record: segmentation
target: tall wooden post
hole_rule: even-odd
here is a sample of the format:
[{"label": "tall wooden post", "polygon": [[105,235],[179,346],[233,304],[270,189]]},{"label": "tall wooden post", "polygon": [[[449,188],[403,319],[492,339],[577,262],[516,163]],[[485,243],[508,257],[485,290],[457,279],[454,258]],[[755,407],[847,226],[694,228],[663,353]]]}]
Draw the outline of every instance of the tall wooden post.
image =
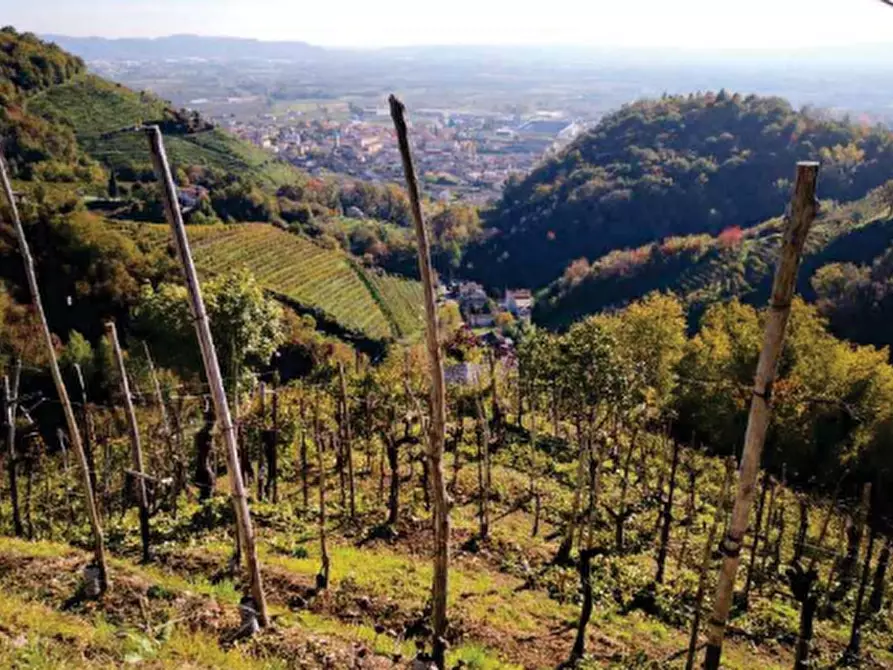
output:
[{"label": "tall wooden post", "polygon": [[94,544],[94,557],[99,574],[100,593],[108,588],[108,577],[103,532],[94,499],[89,467],[78,427],[67,390],[64,383],[58,363],[52,337],[43,307],[33,261],[21,221],[8,174],[5,158],[0,152],[0,177],[12,214],[13,222],[34,308],[40,318],[44,343],[47,351],[52,376],[62,405],[71,442],[78,455],[82,470],[85,501],[92,528]]},{"label": "tall wooden post", "polygon": [[135,475],[138,500],[143,562],[149,562],[151,558],[150,553],[150,536],[148,499],[145,482],[145,474],[139,429],[125,365],[115,325],[111,320],[105,323],[106,333],[112,346],[120,379],[121,392],[124,398],[125,408],[127,415],[134,471]]},{"label": "tall wooden post", "polygon": [[423,285],[426,317],[426,337],[431,379],[430,403],[431,419],[428,428],[428,446],[434,507],[434,561],[432,622],[433,634],[433,659],[439,670],[443,670],[445,665],[449,552],[449,505],[442,464],[445,439],[446,407],[446,395],[442,355],[438,333],[434,272],[432,266],[428,234],[422,212],[418,185],[413,165],[405,117],[405,106],[392,94],[389,99],[390,111],[395,127],[414,221],[418,250],[419,267]]},{"label": "tall wooden post", "polygon": [[236,513],[238,528],[247,562],[251,590],[262,626],[266,626],[269,622],[253,527],[241,472],[234,424],[231,417],[215,348],[196,270],[192,258],[190,248],[177,198],[177,194],[164,148],[160,129],[156,125],[146,129],[153,163],[157,177],[161,185],[166,217],[170,225],[180,261],[183,267],[193,316],[205,370],[224,442],[232,497]]},{"label": "tall wooden post", "polygon": [[718,670],[726,624],[731,606],[741,550],[754,497],[761,456],[770,417],[771,390],[783,344],[801,256],[806,237],[817,212],[816,187],[819,164],[814,162],[802,162],[797,164],[797,173],[790,217],[785,229],[782,247],[774,280],[763,345],[756,373],[753,394],[741,463],[739,484],[730,524],[722,546],[723,558],[709,630],[705,666],[706,670]]}]

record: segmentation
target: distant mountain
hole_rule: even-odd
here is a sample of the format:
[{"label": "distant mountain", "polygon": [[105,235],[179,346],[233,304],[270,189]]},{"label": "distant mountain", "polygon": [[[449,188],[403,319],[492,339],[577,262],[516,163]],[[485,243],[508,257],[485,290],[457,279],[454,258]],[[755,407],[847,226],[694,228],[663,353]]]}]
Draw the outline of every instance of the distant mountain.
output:
[{"label": "distant mountain", "polygon": [[489,219],[489,239],[467,255],[468,272],[491,286],[541,286],[558,277],[574,259],[594,259],[615,249],[638,246],[670,237],[706,233],[714,235],[731,226],[750,227],[784,211],[796,160],[815,159],[822,160],[821,197],[842,201],[858,199],[893,176],[893,134],[884,128],[859,125],[793,109],[783,98],[732,95],[722,91],[718,94],[670,96],[624,106],[523,179],[510,180]]},{"label": "distant mountain", "polygon": [[254,39],[230,37],[210,37],[184,34],[155,38],[128,38],[74,37],[51,34],[41,36],[46,40],[56,43],[63,49],[77,55],[86,60],[154,60],[200,58],[205,59],[264,59],[305,60],[320,56],[325,49],[302,42],[280,41],[263,41]]}]

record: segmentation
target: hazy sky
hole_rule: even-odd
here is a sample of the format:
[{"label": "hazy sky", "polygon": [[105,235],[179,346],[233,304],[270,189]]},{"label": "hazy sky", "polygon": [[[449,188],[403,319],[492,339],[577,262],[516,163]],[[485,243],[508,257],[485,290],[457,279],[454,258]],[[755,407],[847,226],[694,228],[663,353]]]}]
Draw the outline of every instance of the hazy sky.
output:
[{"label": "hazy sky", "polygon": [[0,23],[35,32],[87,36],[156,36],[180,33],[239,36],[283,40],[301,40],[321,45],[370,46],[433,44],[568,44],[622,46],[748,47],[791,47],[890,42],[893,63],[893,9],[876,0],[415,0],[167,0],[0,0]]}]

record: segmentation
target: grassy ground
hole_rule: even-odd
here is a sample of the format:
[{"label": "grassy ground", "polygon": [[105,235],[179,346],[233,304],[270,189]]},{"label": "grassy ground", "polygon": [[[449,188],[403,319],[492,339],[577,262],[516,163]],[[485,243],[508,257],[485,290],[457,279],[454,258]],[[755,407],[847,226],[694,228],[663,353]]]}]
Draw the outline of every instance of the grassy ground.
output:
[{"label": "grassy ground", "polygon": [[[220,494],[207,506],[181,499],[177,517],[163,511],[152,520],[156,561],[140,566],[135,512],[113,512],[106,521],[113,585],[101,602],[77,600],[80,571],[88,561],[86,528],[38,525],[38,534],[71,541],[0,539],[0,668],[96,668],[136,664],[142,667],[312,668],[405,667],[424,637],[431,576],[430,537],[417,464],[412,472],[405,452],[402,517],[396,538],[384,540],[369,532],[384,518],[376,453],[368,460],[358,452],[358,517],[352,521],[343,514],[337,476],[329,476],[331,583],[327,593],[313,593],[320,562],[316,523],[316,477],[311,471],[309,509],[305,509],[295,473],[295,446],[283,453],[283,479],[279,504],[256,501],[252,504],[273,625],[250,640],[233,641],[243,581],[226,567],[232,550],[231,511],[221,479]],[[554,668],[568,656],[580,610],[576,570],[548,565],[558,543],[559,515],[572,498],[567,482],[574,465],[559,454],[534,477],[545,508],[537,537],[532,537],[533,512],[529,497],[531,480],[521,444],[506,446],[495,455],[491,540],[483,545],[472,542],[477,534],[477,467],[474,444],[464,444],[455,484],[450,585],[450,666],[485,670]],[[695,509],[686,532],[688,490],[684,481],[677,492],[674,516],[681,521],[672,532],[666,585],[657,588],[655,606],[642,609],[635,601],[654,576],[656,508],[644,506],[628,525],[626,552],[594,559],[595,609],[587,641],[588,665],[601,668],[682,668],[678,652],[686,647],[697,565],[721,474],[719,462],[688,452],[682,461],[702,471],[694,495]],[[791,668],[799,611],[779,573],[760,572],[749,610],[734,617],[724,655],[724,668]],[[817,623],[817,667],[829,667],[838,660],[848,639],[849,598],[842,609]],[[864,668],[893,667],[888,610],[867,623]],[[610,459],[604,468],[601,498],[606,508],[617,507],[619,478]],[[783,492],[789,515],[788,537],[782,545],[782,561],[790,556],[796,506],[792,490]],[[596,530],[597,543],[610,544],[614,534],[604,515]],[[659,458],[646,470],[654,488],[667,465]],[[809,538],[818,537],[823,505],[816,501]],[[834,547],[841,530],[835,520],[825,546]],[[1,529],[8,533],[9,514],[3,497]],[[823,561],[820,572],[824,580],[831,561]],[[453,480],[453,462],[447,461],[448,480]]]}]

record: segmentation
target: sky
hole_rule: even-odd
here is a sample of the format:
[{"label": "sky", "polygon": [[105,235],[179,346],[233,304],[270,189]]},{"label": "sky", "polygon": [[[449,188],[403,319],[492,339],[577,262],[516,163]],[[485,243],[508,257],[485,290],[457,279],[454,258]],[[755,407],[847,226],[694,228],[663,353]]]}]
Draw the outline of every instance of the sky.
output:
[{"label": "sky", "polygon": [[876,0],[357,0],[89,0],[0,0],[0,23],[36,33],[112,37],[151,37],[185,33],[247,37],[269,40],[298,40],[325,46],[364,47],[445,44],[557,44],[595,46],[763,49],[889,43],[893,62],[893,9]]}]

